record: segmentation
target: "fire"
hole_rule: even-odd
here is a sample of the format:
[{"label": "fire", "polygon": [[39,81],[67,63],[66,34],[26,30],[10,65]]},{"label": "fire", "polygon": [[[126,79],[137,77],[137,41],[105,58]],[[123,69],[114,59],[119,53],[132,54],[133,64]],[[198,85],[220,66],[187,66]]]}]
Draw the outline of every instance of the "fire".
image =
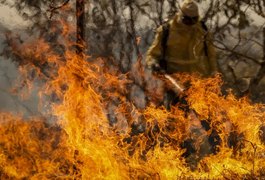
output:
[{"label": "fire", "polygon": [[[212,78],[204,79],[194,75],[180,74],[173,76],[184,84],[188,82],[190,86],[186,91],[188,105],[205,125],[205,129],[194,122],[192,113],[186,113],[176,105],[169,110],[155,104],[149,104],[145,109],[140,109],[127,99],[128,88],[133,82],[129,79],[130,74],[120,74],[115,67],[107,67],[108,62],[101,58],[90,62],[89,57],[76,55],[74,51],[67,50],[62,54],[58,53],[42,40],[37,44],[32,42],[29,46],[37,46],[33,53],[28,47],[27,51],[23,51],[17,46],[13,46],[16,55],[20,55],[25,63],[21,72],[26,84],[30,87],[32,80],[42,80],[43,87],[40,93],[41,96],[57,97],[48,101],[50,112],[57,122],[48,123],[47,119],[36,117],[27,120],[4,112],[0,114],[1,125],[0,130],[1,135],[0,152],[0,172],[1,179],[130,179],[156,179],[209,178],[233,179],[237,178],[264,177],[265,171],[264,160],[265,156],[264,145],[264,127],[265,107],[261,104],[251,104],[247,98],[236,99],[230,91],[224,96],[221,91],[222,80],[219,75]],[[183,143],[193,139],[197,138],[194,144],[196,151],[185,157],[184,153],[190,153],[184,148]],[[47,73],[40,68],[43,63],[52,68]],[[114,116],[112,123],[110,116]],[[211,144],[207,141],[212,138]],[[65,31],[70,30],[63,27]]]},{"label": "fire", "polygon": [[64,140],[66,135],[59,126],[51,126],[40,119],[30,119],[25,121],[20,118],[7,113],[1,113],[0,117],[1,123],[0,131],[1,135],[1,156],[0,160],[1,166],[1,179],[7,179],[11,178],[20,179],[26,178],[39,179],[52,178],[62,176],[67,172],[70,176],[75,171],[74,168],[73,159],[69,156],[70,152],[64,144]]}]

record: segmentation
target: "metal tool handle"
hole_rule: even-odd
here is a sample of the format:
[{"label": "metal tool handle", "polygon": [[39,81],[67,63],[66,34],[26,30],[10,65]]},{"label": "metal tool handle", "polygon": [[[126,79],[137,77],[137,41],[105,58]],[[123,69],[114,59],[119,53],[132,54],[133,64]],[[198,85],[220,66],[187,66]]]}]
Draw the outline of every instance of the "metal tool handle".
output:
[{"label": "metal tool handle", "polygon": [[165,78],[166,79],[172,84],[174,88],[173,90],[178,94],[182,94],[185,90],[184,86],[173,78],[171,75],[167,74],[165,70],[158,65],[159,66],[153,66],[155,67],[155,71],[156,73],[164,76]]},{"label": "metal tool handle", "polygon": [[164,77],[168,80],[169,80],[172,85],[174,86],[174,91],[175,89],[176,93],[180,94],[184,92],[185,90],[184,86],[173,78],[172,76],[168,74],[164,74]]}]

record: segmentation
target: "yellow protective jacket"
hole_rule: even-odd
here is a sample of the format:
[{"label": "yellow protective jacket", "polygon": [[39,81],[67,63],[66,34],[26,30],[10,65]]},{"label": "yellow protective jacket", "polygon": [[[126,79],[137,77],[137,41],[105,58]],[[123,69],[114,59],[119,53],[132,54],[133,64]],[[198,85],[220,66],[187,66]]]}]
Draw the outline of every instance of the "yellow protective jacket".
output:
[{"label": "yellow protective jacket", "polygon": [[[165,54],[165,58],[167,65],[167,73],[186,72],[197,72],[204,76],[209,76],[217,71],[217,66],[215,50],[212,44],[210,34],[203,29],[201,22],[199,22],[191,27],[181,23],[179,19],[179,15],[176,15],[174,19],[169,22],[169,35],[167,41],[167,46]],[[154,41],[147,53],[146,60],[146,65],[150,68],[155,63],[159,63],[162,57],[162,39],[163,27],[161,26],[157,29],[157,33]],[[204,40],[207,44],[207,48],[208,56],[206,56],[205,51],[205,47]]]}]

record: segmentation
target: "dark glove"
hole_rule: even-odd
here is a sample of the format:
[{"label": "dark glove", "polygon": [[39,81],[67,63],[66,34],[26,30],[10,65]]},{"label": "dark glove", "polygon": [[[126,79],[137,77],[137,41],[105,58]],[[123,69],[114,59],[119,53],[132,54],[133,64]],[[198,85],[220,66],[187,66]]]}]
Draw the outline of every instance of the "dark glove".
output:
[{"label": "dark glove", "polygon": [[165,73],[165,70],[162,68],[161,67],[158,63],[154,63],[151,68],[153,72],[161,74],[159,73]]}]

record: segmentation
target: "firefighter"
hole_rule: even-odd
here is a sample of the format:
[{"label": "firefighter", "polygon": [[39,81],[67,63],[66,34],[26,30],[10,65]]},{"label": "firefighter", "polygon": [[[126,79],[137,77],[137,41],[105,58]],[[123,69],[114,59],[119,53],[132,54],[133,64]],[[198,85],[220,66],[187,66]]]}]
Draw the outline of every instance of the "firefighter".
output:
[{"label": "firefighter", "polygon": [[[147,52],[146,63],[147,68],[155,72],[161,72],[161,70],[167,74],[182,72],[191,73],[197,73],[205,78],[214,75],[217,71],[217,64],[215,50],[212,43],[210,34],[207,29],[206,25],[199,19],[199,11],[198,6],[193,0],[184,0],[180,8],[180,10],[173,19],[161,25],[158,29],[153,43]],[[181,101],[175,93],[170,90],[165,93],[163,104],[166,108],[170,109],[171,104],[176,104],[176,102]]]},{"label": "firefighter", "polygon": [[185,72],[192,73],[198,73],[205,77],[211,76],[217,72],[217,65],[215,55],[215,51],[211,39],[210,35],[207,30],[205,25],[199,19],[199,14],[198,5],[193,1],[189,0],[185,0],[181,6],[180,10],[173,19],[161,26],[157,29],[157,33],[154,41],[147,53],[146,62],[147,67],[153,71],[157,71],[163,69],[167,73]]},{"label": "firefighter", "polygon": [[[173,19],[160,26],[157,30],[157,33],[154,41],[147,53],[146,60],[146,66],[154,72],[162,72],[166,74],[165,76],[172,73],[184,72],[189,73],[197,73],[203,77],[208,77],[214,75],[217,71],[217,64],[215,54],[215,50],[211,41],[211,37],[204,23],[199,18],[199,13],[198,6],[194,1],[186,0],[182,4],[180,10]],[[188,116],[195,116],[192,121],[196,126],[190,128],[191,134],[195,137],[187,140],[183,144],[183,148],[187,149],[186,153],[184,153],[184,157],[186,157],[189,164],[197,164],[198,160],[211,152],[211,145],[209,144],[206,130],[202,126],[199,120],[194,113],[194,111],[190,110],[185,98],[185,96],[180,98],[173,90],[166,91],[163,103],[168,110],[172,104],[179,103],[181,108],[186,112]],[[204,139],[200,142],[199,149],[195,149],[195,143],[198,138]]]}]

